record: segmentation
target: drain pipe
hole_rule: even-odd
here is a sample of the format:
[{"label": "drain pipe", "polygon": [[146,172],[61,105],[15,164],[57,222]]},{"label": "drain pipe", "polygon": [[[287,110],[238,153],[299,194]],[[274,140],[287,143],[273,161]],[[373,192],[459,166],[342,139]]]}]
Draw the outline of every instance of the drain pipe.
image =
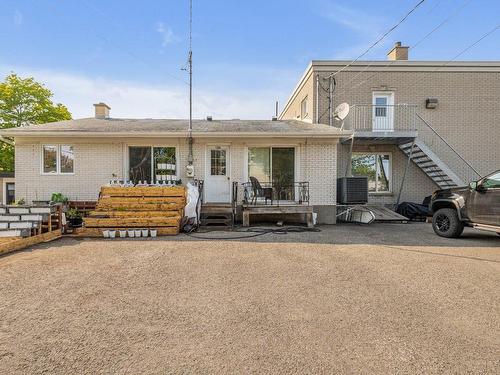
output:
[{"label": "drain pipe", "polygon": [[316,76],[316,84],[315,107],[315,123],[319,123],[319,84],[320,86],[319,79],[319,73],[317,73]]}]

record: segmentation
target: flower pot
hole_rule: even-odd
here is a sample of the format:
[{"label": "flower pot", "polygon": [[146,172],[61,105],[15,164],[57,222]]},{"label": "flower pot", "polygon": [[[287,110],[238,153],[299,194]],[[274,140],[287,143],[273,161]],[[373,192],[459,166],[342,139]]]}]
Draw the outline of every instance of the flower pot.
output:
[{"label": "flower pot", "polygon": [[109,238],[109,230],[103,230],[102,233],[104,238]]},{"label": "flower pot", "polygon": [[162,177],[162,175],[156,175],[156,181],[161,181]]},{"label": "flower pot", "polygon": [[157,230],[155,229],[150,229],[150,234],[152,238],[157,237]]},{"label": "flower pot", "polygon": [[119,232],[120,238],[126,238],[127,232],[126,230],[120,230]]},{"label": "flower pot", "polygon": [[134,238],[135,236],[135,231],[133,230],[127,230],[127,233],[130,238]]},{"label": "flower pot", "polygon": [[82,226],[83,220],[81,217],[76,217],[78,218],[68,218],[68,222],[69,222],[72,228],[77,228]]},{"label": "flower pot", "polygon": [[116,231],[114,230],[109,230],[109,238],[115,238],[116,236]]},{"label": "flower pot", "polygon": [[167,169],[167,165],[164,163],[158,163],[157,165],[157,169],[161,169],[162,170]]},{"label": "flower pot", "polygon": [[140,229],[138,230],[134,230],[135,234],[135,237],[141,237],[141,231]]},{"label": "flower pot", "polygon": [[142,235],[142,237],[148,237],[148,229],[142,229],[141,233]]}]

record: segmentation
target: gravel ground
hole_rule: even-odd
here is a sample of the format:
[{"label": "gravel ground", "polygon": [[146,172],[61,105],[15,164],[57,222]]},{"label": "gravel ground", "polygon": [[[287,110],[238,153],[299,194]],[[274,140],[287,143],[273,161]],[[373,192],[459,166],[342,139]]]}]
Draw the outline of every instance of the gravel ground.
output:
[{"label": "gravel ground", "polygon": [[[500,373],[500,237],[468,230],[464,239],[450,240],[435,237],[428,224],[393,225],[324,227],[321,233],[270,235],[240,241],[198,240],[184,236],[153,240],[78,240],[67,238],[0,258],[0,374],[46,373],[50,374],[89,373],[150,374],[193,373]],[[221,233],[208,233],[215,238]]]}]

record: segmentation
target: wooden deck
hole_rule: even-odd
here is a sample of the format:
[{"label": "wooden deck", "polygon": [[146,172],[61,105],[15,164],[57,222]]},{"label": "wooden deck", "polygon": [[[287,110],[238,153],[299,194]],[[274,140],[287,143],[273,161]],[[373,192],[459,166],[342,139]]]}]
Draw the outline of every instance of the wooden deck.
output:
[{"label": "wooden deck", "polygon": [[2,255],[29,247],[40,243],[47,242],[54,240],[62,236],[61,229],[57,229],[50,232],[40,234],[29,237],[24,238],[18,237],[0,238],[0,255]]},{"label": "wooden deck", "polygon": [[288,215],[304,214],[306,218],[306,223],[308,227],[313,227],[313,207],[309,205],[301,205],[297,204],[293,205],[288,205],[255,205],[243,205],[243,226],[247,228],[250,224],[250,217],[257,215],[278,215],[286,217]]}]

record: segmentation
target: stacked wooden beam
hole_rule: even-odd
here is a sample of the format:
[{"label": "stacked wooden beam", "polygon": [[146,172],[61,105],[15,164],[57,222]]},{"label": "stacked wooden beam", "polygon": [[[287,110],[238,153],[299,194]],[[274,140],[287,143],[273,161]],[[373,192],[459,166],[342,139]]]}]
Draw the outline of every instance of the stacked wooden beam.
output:
[{"label": "stacked wooden beam", "polygon": [[97,203],[95,211],[90,212],[89,216],[84,219],[84,229],[77,231],[80,236],[101,236],[104,230],[145,229],[156,229],[159,235],[175,235],[179,233],[181,220],[186,202],[186,193],[185,188],[180,186],[168,187],[153,186],[149,187],[108,187],[101,187],[100,197]]}]

